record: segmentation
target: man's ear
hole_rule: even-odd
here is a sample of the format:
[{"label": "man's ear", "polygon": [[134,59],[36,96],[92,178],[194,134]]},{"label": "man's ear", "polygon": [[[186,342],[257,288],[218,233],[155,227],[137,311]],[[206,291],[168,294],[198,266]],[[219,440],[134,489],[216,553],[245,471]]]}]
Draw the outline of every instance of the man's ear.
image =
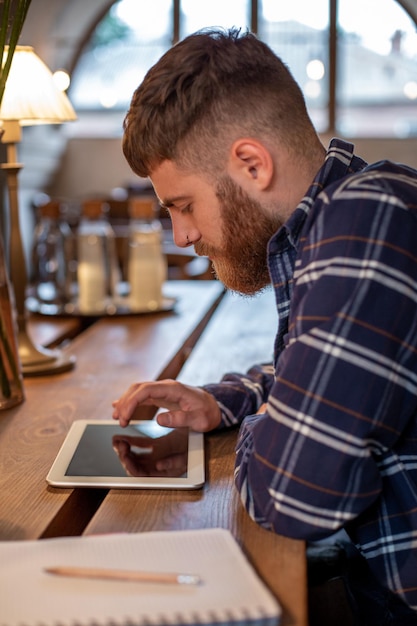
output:
[{"label": "man's ear", "polygon": [[274,162],[271,154],[266,146],[261,142],[252,138],[242,138],[235,141],[230,149],[228,167],[228,172],[230,176],[244,188],[255,185],[258,190],[266,190],[270,185],[272,181],[274,173]]}]

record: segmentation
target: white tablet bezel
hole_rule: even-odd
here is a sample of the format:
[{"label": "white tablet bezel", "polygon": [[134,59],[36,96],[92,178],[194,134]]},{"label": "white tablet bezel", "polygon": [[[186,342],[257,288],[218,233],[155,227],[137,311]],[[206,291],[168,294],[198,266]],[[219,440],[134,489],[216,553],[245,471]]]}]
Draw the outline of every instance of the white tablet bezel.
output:
[{"label": "white tablet bezel", "polygon": [[[70,476],[65,474],[87,425],[118,426],[116,420],[75,420],[71,426],[51,468],[46,478],[47,483],[51,486],[68,488],[79,487],[124,488],[132,489],[141,488],[164,489],[193,489],[202,487],[205,480],[204,439],[203,433],[189,431],[188,448],[188,467],[186,476],[175,477],[95,476]],[[132,425],[149,423],[149,420],[138,420],[130,422]]]}]

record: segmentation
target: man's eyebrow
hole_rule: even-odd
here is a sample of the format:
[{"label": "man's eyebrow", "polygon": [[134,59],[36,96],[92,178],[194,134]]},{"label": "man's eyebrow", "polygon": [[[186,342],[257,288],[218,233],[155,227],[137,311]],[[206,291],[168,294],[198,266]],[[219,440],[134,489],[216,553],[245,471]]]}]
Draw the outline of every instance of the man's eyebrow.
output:
[{"label": "man's eyebrow", "polygon": [[187,198],[184,196],[176,196],[178,197],[167,198],[164,200],[160,200],[159,203],[161,207],[162,208],[168,210],[173,207],[177,204],[187,201]]}]

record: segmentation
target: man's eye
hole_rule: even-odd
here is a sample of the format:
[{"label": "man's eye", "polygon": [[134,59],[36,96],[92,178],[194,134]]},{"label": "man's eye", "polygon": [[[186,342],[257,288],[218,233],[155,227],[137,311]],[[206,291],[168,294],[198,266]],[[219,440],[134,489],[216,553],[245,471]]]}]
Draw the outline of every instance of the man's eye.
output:
[{"label": "man's eye", "polygon": [[181,214],[191,213],[192,209],[192,207],[191,203],[180,209]]}]

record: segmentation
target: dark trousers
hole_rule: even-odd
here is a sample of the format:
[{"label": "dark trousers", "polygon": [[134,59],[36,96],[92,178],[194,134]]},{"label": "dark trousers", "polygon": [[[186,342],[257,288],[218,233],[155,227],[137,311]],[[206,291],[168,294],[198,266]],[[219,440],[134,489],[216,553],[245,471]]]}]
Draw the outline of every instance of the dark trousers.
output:
[{"label": "dark trousers", "polygon": [[417,613],[409,608],[396,594],[381,586],[372,573],[365,559],[349,541],[336,541],[335,543],[313,544],[308,546],[307,553],[309,581],[309,622],[311,626],[417,626]]},{"label": "dark trousers", "polygon": [[352,608],[355,626],[417,626],[417,613],[409,608],[397,595],[379,584],[372,573],[365,559],[352,544],[341,544],[346,554],[346,570],[344,577],[349,603]]}]

